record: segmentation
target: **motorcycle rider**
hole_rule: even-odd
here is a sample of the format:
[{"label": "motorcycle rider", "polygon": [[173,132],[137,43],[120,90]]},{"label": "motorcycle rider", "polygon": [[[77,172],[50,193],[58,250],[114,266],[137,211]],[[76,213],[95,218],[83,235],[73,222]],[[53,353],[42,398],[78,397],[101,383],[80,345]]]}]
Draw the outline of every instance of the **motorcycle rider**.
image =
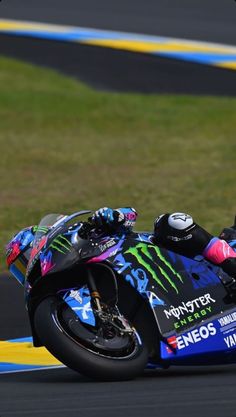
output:
[{"label": "motorcycle rider", "polygon": [[[223,239],[225,236],[229,239],[231,233],[236,240],[236,231],[233,227],[229,229],[224,229],[219,238],[212,235],[196,223],[194,221],[191,215],[183,213],[166,213],[157,217],[154,223],[154,230],[152,239],[153,243],[158,244],[181,255],[193,258],[200,255],[214,264],[222,268],[222,270],[233,279],[224,283],[229,291],[236,292],[236,257],[236,253],[230,245]],[[135,225],[137,214],[136,210],[130,207],[113,209],[105,207],[97,210],[92,217],[93,222],[97,228],[110,233],[117,233],[119,232],[130,233]]]}]

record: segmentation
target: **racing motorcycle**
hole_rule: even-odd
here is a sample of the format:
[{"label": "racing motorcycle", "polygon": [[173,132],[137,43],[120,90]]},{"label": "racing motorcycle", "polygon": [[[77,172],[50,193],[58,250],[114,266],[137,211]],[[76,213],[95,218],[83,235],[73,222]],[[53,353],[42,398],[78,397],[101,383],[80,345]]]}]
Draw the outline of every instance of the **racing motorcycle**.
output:
[{"label": "racing motorcycle", "polygon": [[[69,216],[54,214],[48,215],[42,219],[38,226],[29,227],[18,233],[7,246],[7,262],[11,273],[24,286],[26,307],[28,311],[32,332],[34,346],[44,346],[65,365],[91,378],[105,380],[124,380],[134,378],[141,374],[146,367],[159,368],[167,368],[172,365],[203,365],[232,363],[236,362],[236,306],[223,283],[230,279],[222,270],[201,257],[191,259],[175,253],[153,243],[151,233],[143,232],[132,232],[128,234],[108,235],[97,231],[88,216],[92,211],[82,211]],[[231,245],[236,246],[235,239]]]}]

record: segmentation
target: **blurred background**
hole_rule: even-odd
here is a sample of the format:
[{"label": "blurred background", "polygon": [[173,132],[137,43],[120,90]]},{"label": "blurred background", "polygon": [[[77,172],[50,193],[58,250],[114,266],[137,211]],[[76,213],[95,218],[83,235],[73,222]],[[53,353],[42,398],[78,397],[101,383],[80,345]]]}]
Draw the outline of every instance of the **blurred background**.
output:
[{"label": "blurred background", "polygon": [[[236,106],[236,71],[141,53],[27,37],[0,32],[0,139],[1,153],[0,176],[1,195],[0,216],[1,231],[0,244],[2,251],[1,271],[5,270],[3,255],[4,246],[14,233],[25,226],[38,223],[42,216],[50,212],[68,213],[82,209],[95,209],[102,206],[134,206],[139,214],[137,229],[151,230],[155,217],[163,212],[186,211],[212,233],[218,234],[223,227],[232,223],[235,212]],[[196,1],[176,0],[123,1],[118,2],[89,0],[85,2],[80,0],[57,1],[3,0],[0,4],[0,18],[50,23],[205,41],[236,46],[235,2],[218,0]]]}]

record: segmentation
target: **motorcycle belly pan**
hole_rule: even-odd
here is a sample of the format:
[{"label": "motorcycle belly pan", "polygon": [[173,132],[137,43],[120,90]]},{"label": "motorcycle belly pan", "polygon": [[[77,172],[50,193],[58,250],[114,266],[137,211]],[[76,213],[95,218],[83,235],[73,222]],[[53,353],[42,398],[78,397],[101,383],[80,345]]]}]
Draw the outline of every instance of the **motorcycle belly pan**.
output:
[{"label": "motorcycle belly pan", "polygon": [[236,362],[236,308],[222,314],[216,318],[201,323],[193,328],[179,334],[174,334],[168,337],[166,343],[161,340],[161,359],[171,364],[181,364],[192,365],[199,364],[198,361],[205,364],[220,363],[231,363]]}]

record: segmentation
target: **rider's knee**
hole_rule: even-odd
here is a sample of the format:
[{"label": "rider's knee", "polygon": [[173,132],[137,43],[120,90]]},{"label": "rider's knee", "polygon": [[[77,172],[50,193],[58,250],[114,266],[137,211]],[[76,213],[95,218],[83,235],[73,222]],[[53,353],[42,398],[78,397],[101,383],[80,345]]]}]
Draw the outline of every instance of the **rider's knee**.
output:
[{"label": "rider's knee", "polygon": [[155,221],[154,226],[154,238],[156,241],[161,243],[169,249],[173,250],[183,255],[193,257],[197,255],[201,255],[206,247],[209,243],[213,236],[197,224],[194,221],[191,215],[183,213],[173,213],[159,216]]}]

